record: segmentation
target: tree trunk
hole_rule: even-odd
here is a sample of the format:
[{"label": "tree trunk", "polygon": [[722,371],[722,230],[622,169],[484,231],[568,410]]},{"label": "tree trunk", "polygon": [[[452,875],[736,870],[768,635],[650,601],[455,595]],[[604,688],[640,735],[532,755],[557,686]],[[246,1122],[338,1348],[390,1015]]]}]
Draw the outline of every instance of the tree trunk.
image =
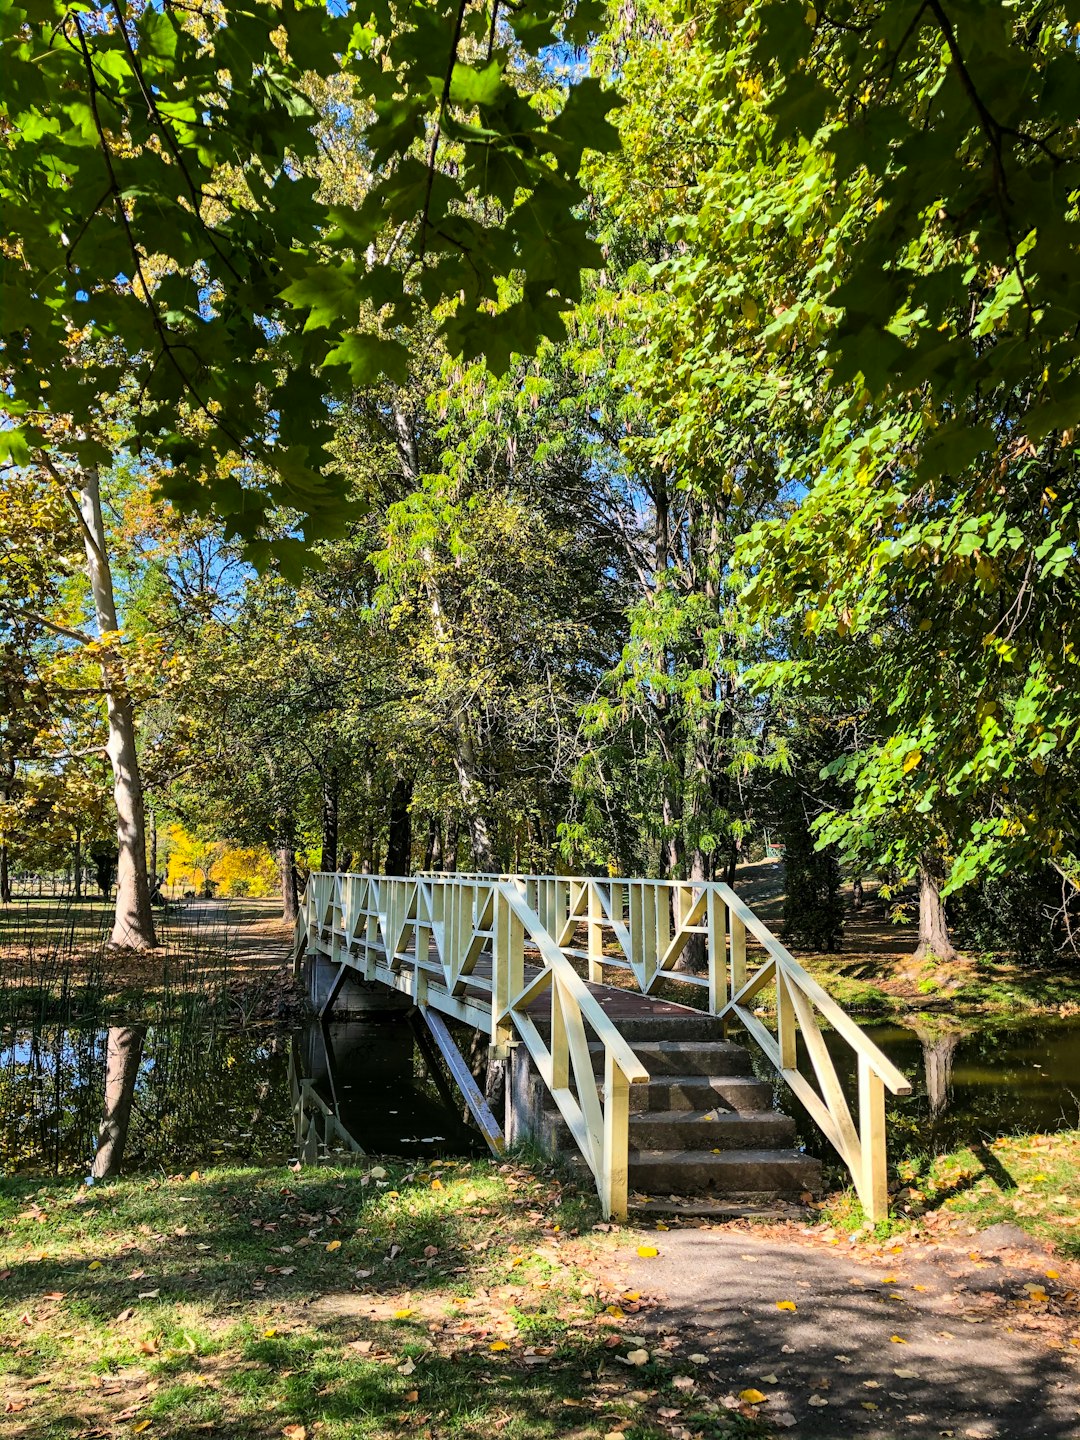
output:
[{"label": "tree trunk", "polygon": [[941,897],[942,876],[936,860],[926,859],[919,866],[919,927],[918,944],[914,958],[920,960],[932,956],[942,961],[950,961],[956,958],[956,952],[950,939],[944,903]]},{"label": "tree trunk", "polygon": [[392,787],[389,804],[388,827],[388,838],[385,871],[387,875],[405,876],[411,872],[411,813],[409,808],[413,787],[412,782],[398,775]]},{"label": "tree trunk", "polygon": [[[146,866],[146,835],[144,799],[137,752],[134,713],[119,646],[113,642],[102,649],[100,661],[107,706],[108,729],[107,752],[112,766],[117,827],[118,866],[114,920],[110,941],[111,946],[150,949],[156,945]],[[111,571],[107,552],[97,469],[92,467],[83,473],[78,499],[83,528],[87,565],[100,635],[116,635],[118,628]]]},{"label": "tree trunk", "polygon": [[0,842],[0,903],[7,904],[12,901],[12,891],[9,866],[8,848],[6,842]]},{"label": "tree trunk", "polygon": [[81,899],[83,894],[82,887],[82,836],[81,827],[76,826],[75,831],[73,862],[73,894],[75,899]]},{"label": "tree trunk", "polygon": [[322,797],[322,833],[321,868],[324,872],[336,872],[338,868],[339,798],[339,784],[337,775],[333,772],[324,779]]},{"label": "tree trunk", "polygon": [[295,862],[295,853],[291,845],[281,846],[278,852],[279,866],[281,878],[283,903],[282,919],[287,922],[295,922],[299,914],[299,901]]},{"label": "tree trunk", "polygon": [[432,812],[428,818],[428,826],[422,866],[423,871],[432,871],[434,864],[434,857],[437,838],[437,816]]},{"label": "tree trunk", "polygon": [[459,719],[457,726],[457,745],[454,752],[454,764],[462,802],[463,814],[471,845],[473,868],[481,872],[492,872],[498,869],[494,848],[482,804],[482,789],[478,780],[474,747],[464,719]]},{"label": "tree trunk", "polygon": [[852,884],[853,900],[853,908],[856,910],[862,910],[864,902],[864,894],[862,877],[858,875],[854,877]]},{"label": "tree trunk", "polygon": [[108,1030],[105,1089],[102,1118],[91,1173],[96,1180],[111,1177],[120,1173],[128,1132],[136,1081],[142,1056],[145,1026],[137,1025],[128,1027],[113,1027]]},{"label": "tree trunk", "polygon": [[155,812],[150,808],[149,815],[149,874],[148,878],[151,894],[155,893],[157,889],[157,863],[158,841]]}]

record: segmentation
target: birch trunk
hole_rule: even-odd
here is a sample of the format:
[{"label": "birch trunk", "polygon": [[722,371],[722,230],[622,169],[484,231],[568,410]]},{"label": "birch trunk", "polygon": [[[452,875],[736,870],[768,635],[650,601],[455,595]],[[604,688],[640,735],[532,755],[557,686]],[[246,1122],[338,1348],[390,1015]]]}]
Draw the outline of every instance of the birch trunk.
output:
[{"label": "birch trunk", "polygon": [[[114,643],[102,649],[101,668],[106,697],[108,724],[107,752],[113,772],[118,854],[116,900],[110,946],[140,949],[154,948],[156,941],[147,876],[145,806],[136,745],[134,710],[127,686],[121,654]],[[85,470],[78,496],[89,575],[99,634],[115,636],[118,628],[113,585],[105,538],[97,468]]]}]

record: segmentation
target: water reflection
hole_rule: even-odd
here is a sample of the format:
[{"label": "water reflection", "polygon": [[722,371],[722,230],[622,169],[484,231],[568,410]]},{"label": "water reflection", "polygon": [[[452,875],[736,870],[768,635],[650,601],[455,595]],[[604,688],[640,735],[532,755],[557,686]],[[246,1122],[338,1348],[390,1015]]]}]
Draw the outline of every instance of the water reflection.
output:
[{"label": "water reflection", "polygon": [[178,1173],[212,1163],[274,1163],[298,1158],[309,1164],[346,1151],[419,1156],[479,1153],[485,1149],[436,1060],[420,1044],[406,1016],[385,1016],[324,1026],[314,1020],[292,1034],[264,1029],[236,1029],[194,1020],[167,1024],[86,1028],[55,1025],[20,1031],[0,1046],[0,1172],[37,1171],[98,1179],[134,1172]]},{"label": "water reflection", "polygon": [[[891,1021],[862,1026],[866,1033],[912,1082],[913,1094],[902,1098],[887,1096],[890,1159],[896,1160],[926,1152],[939,1153],[1002,1134],[1051,1131],[1080,1126],[1080,1017],[982,1023],[925,1017],[906,1027]],[[797,1119],[800,1141],[809,1152],[831,1162],[834,1157],[828,1143],[782,1081],[776,1080],[776,1104]],[[825,1032],[826,1043],[850,1103],[857,1093],[854,1053],[835,1032]],[[809,1077],[814,1073],[800,1041],[799,1068]],[[773,1078],[767,1062],[761,1062],[760,1075]]]},{"label": "water reflection", "polygon": [[[0,1043],[0,1173],[24,1170],[97,1178],[138,1171],[173,1174],[215,1163],[317,1162],[355,1151],[416,1157],[486,1152],[479,1134],[464,1117],[461,1101],[426,1033],[400,1014],[321,1024],[314,1020],[292,1034],[263,1028],[237,1029],[192,1018],[163,1025],[87,1028],[53,1025],[20,1031]],[[1016,1131],[1044,1131],[1080,1125],[1080,1017],[1064,1020],[974,1026],[927,1019],[910,1028],[891,1023],[866,1027],[872,1038],[913,1081],[914,1094],[889,1103],[890,1156],[895,1160]],[[831,1150],[782,1082],[776,1081],[776,1103],[796,1116],[805,1148],[831,1162]],[[850,1049],[831,1034],[826,1037],[845,1088],[853,1097],[856,1085]]]},{"label": "water reflection", "polygon": [[463,1118],[461,1104],[426,1045],[424,1035],[404,1017],[383,1017],[310,1024],[298,1037],[293,1053],[292,1078],[297,1149],[307,1163],[337,1151],[418,1156],[481,1153],[486,1150],[475,1128]]}]

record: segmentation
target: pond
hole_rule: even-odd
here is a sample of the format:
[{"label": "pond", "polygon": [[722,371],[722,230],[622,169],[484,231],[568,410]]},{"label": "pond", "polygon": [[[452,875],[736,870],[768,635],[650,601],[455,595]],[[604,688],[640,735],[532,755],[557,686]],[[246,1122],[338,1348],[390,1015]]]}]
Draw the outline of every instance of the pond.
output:
[{"label": "pond", "polygon": [[[0,1040],[0,1173],[35,1171],[84,1178],[112,1156],[112,1172],[184,1173],[210,1164],[315,1163],[352,1152],[426,1157],[487,1153],[437,1058],[405,1014],[323,1023],[313,1020],[290,1032],[261,1027],[236,1028],[195,1019],[154,1026],[99,1028],[56,1025],[17,1030]],[[863,1027],[913,1083],[913,1096],[889,1100],[890,1155],[894,1161],[1016,1131],[1049,1131],[1080,1126],[1080,1017],[1028,1022],[904,1026],[888,1022]],[[781,1081],[776,1080],[776,1104],[797,1118],[801,1145],[824,1160],[834,1160],[831,1149]],[[830,1049],[849,1094],[856,1088],[852,1054],[831,1034]],[[758,1055],[762,1076],[769,1076],[768,1064]]]},{"label": "pond", "polygon": [[458,1102],[417,1041],[407,1017],[322,1024],[314,1020],[291,1032],[180,1021],[161,1025],[117,1027],[44,1026],[10,1033],[0,1045],[0,1174],[26,1170],[88,1178],[107,1147],[115,1160],[108,1172],[175,1174],[213,1164],[312,1162],[347,1152],[427,1156],[485,1152],[478,1134],[462,1118]]},{"label": "pond", "polygon": [[[1022,1021],[944,1021],[932,1016],[905,1026],[892,1021],[864,1024],[862,1029],[912,1083],[912,1095],[900,1098],[886,1094],[890,1160],[945,1151],[1011,1133],[1046,1132],[1080,1127],[1080,1016]],[[775,1079],[776,1106],[796,1118],[800,1145],[826,1162],[835,1159],[831,1147],[784,1083]],[[826,1043],[851,1104],[858,1093],[854,1051],[834,1032],[825,1032]],[[755,1067],[764,1079],[776,1076],[759,1052],[755,1052]],[[799,1067],[809,1077],[813,1072],[800,1040]]]}]

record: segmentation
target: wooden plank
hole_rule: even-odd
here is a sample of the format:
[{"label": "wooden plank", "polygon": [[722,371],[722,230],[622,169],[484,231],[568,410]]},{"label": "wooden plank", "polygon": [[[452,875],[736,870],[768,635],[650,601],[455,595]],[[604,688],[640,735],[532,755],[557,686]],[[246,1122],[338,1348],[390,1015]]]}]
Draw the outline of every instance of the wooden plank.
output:
[{"label": "wooden plank", "polygon": [[419,1013],[428,1027],[470,1111],[494,1155],[501,1155],[505,1148],[503,1128],[496,1119],[461,1053],[441,1017],[428,1006],[420,1009]]}]

